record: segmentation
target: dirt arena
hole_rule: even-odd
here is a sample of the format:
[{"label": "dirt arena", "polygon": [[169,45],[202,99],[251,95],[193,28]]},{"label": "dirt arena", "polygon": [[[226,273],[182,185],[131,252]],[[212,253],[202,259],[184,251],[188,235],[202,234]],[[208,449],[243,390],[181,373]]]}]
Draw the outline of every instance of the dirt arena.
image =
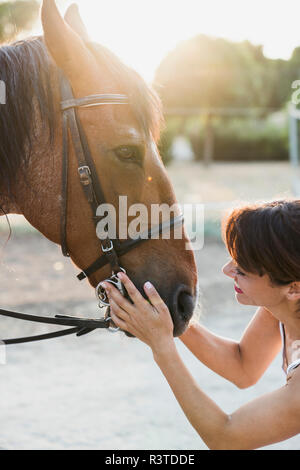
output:
[{"label": "dirt arena", "polygon": [[[150,350],[137,340],[132,340],[119,333],[96,332],[80,339],[68,338],[29,345],[7,347],[7,364],[0,366],[1,408],[0,449],[114,449],[127,450],[138,449],[156,450],[174,449],[181,450],[206,448],[183,414],[155,363]],[[62,258],[59,248],[32,231],[16,218],[14,235],[2,254],[0,302],[1,307],[28,313],[50,315],[60,313],[84,316],[94,316],[99,314],[92,289],[76,280],[77,271],[68,260]],[[290,195],[291,170],[287,164],[270,165],[220,165],[206,170],[200,165],[189,165],[182,179],[182,168],[177,165],[168,169],[181,202],[228,203],[240,199],[268,199],[282,195]],[[221,268],[228,257],[223,245],[214,238],[207,237],[203,249],[196,253],[199,272],[201,322],[215,333],[235,339],[239,338],[255,310],[251,307],[241,307],[235,302],[232,282],[222,274]],[[204,391],[228,413],[254,398],[284,385],[285,377],[281,369],[281,359],[279,355],[257,386],[241,391],[200,364],[177,339],[178,348],[186,364]],[[16,320],[1,319],[1,337],[24,336],[52,330],[43,326],[20,323]],[[300,449],[300,435],[270,447],[266,449]],[[216,205],[212,212],[208,204],[207,218],[216,219]],[[5,242],[5,220],[1,220],[1,240]]]}]

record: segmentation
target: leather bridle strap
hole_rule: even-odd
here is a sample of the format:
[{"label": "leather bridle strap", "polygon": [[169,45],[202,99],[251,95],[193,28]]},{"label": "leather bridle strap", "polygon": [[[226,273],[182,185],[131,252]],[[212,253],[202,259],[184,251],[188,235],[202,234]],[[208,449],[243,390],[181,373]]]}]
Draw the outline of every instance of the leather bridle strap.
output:
[{"label": "leather bridle strap", "polygon": [[[76,108],[83,107],[99,106],[110,104],[130,104],[126,95],[114,94],[99,94],[88,96],[84,98],[75,99],[73,93],[70,83],[65,76],[61,73],[60,81],[62,102],[61,100],[61,108],[63,115],[63,153],[62,186],[62,207],[61,230],[61,239],[62,251],[65,256],[68,256],[67,241],[67,212],[68,202],[67,198],[68,186],[68,157],[69,151],[68,144],[70,131],[71,138],[78,163],[78,171],[83,190],[91,208],[93,215],[93,220],[96,228],[99,219],[95,216],[100,203],[105,203],[105,199],[94,162],[89,147],[86,136],[76,113]],[[113,241],[107,236],[105,240],[100,240],[103,254],[96,261],[77,276],[80,281],[90,277],[95,272],[110,263],[113,274],[116,274],[122,270],[119,264],[119,257],[127,253],[145,241],[153,238],[153,233],[162,234],[166,227],[174,227],[183,223],[183,217],[179,216],[171,221],[169,224],[161,224],[156,227],[150,229],[145,233],[136,239],[131,239],[121,243],[119,239]]]},{"label": "leather bridle strap", "polygon": [[79,330],[78,328],[74,328],[72,329],[64,330],[64,331],[47,334],[43,335],[39,335],[30,337],[19,338],[6,340],[1,340],[1,343],[7,345],[12,345],[30,343],[39,341],[43,341],[71,335],[76,334]]},{"label": "leather bridle strap", "polygon": [[[124,95],[100,94],[78,99],[74,98],[72,89],[70,83],[62,73],[60,77],[61,96],[62,100],[61,104],[61,108],[63,115],[63,140],[62,185],[61,245],[64,256],[69,256],[69,252],[67,246],[67,237],[68,177],[69,131],[78,163],[78,172],[81,184],[86,198],[92,210],[94,224],[97,225],[96,213],[100,203],[106,203],[101,186],[85,135],[76,113],[76,108],[83,107],[97,106],[111,104],[128,104],[128,98]],[[115,250],[112,242],[107,235],[105,240],[100,240],[103,253],[111,267],[113,272],[117,273],[121,270]]]},{"label": "leather bridle strap", "polygon": [[73,317],[58,315],[54,318],[31,315],[4,310],[0,310],[0,315],[3,316],[20,320],[43,324],[66,326],[72,326],[73,328],[52,333],[43,335],[32,336],[23,338],[9,339],[1,339],[1,343],[7,345],[19,344],[52,339],[75,334],[79,337],[83,335],[86,330],[91,331],[98,329],[109,329],[109,322],[105,319],[85,319]]},{"label": "leather bridle strap", "polygon": [[61,109],[63,112],[69,109],[79,107],[87,107],[98,106],[106,104],[129,104],[128,99],[125,95],[117,94],[97,94],[91,95],[86,97],[77,99],[73,98],[65,100],[61,103]]},{"label": "leather bridle strap", "polygon": [[[124,242],[122,242],[116,250],[118,257],[123,256],[143,243],[150,240],[156,236],[164,233],[168,229],[183,225],[184,219],[183,215],[181,215],[168,222],[163,223],[148,230],[141,235],[136,239],[130,239]],[[94,273],[108,264],[107,260],[103,256],[97,260],[88,268],[77,276],[78,280],[82,281],[83,280],[90,277]]]},{"label": "leather bridle strap", "polygon": [[67,242],[67,218],[68,196],[68,136],[68,117],[65,113],[62,118],[63,128],[63,148],[62,171],[62,185],[61,208],[61,247],[63,256],[69,257]]}]

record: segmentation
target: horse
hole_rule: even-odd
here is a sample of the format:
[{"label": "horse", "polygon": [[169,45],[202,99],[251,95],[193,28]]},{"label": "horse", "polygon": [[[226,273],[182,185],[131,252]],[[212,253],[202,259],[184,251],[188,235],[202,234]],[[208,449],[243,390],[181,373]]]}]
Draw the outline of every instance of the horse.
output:
[{"label": "horse", "polygon": [[[108,103],[104,106],[81,106],[75,111],[85,135],[106,202],[118,209],[119,196],[127,196],[129,205],[140,203],[150,209],[153,204],[173,206],[178,203],[158,150],[158,144],[162,120],[161,103],[153,89],[133,70],[124,64],[108,49],[91,41],[76,4],[70,6],[64,18],[60,13],[54,0],[44,0],[41,9],[43,36],[33,37],[0,47],[0,78],[6,85],[6,104],[0,106],[0,205],[5,214],[21,214],[42,234],[53,243],[61,245],[76,267],[86,272],[99,256],[101,245],[96,233],[94,220],[96,216],[85,197],[83,183],[79,177],[76,150],[70,131],[62,125],[60,77],[62,73],[70,85],[75,100],[93,96],[127,96],[128,103]],[[184,229],[181,239],[151,239],[121,256],[121,264],[141,292],[146,281],[150,281],[156,286],[169,309],[174,323],[174,337],[184,332],[194,312],[197,295],[197,270],[193,250],[185,248],[191,243]],[[93,288],[110,275],[109,266],[103,265],[86,277]],[[67,145],[69,155],[64,174],[62,158]],[[62,207],[64,203],[65,232],[62,236]],[[61,192],[65,183],[65,193]]]}]

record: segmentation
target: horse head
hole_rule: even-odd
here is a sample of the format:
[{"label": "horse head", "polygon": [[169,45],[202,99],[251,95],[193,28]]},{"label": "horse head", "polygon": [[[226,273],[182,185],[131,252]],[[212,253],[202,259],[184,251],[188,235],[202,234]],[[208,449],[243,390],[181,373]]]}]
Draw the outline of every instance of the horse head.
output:
[{"label": "horse head", "polygon": [[[76,99],[97,94],[125,94],[129,100],[129,105],[113,104],[94,107],[82,107],[77,110],[77,115],[83,129],[106,202],[114,206],[119,211],[120,196],[127,196],[128,207],[138,203],[149,209],[155,204],[175,208],[174,217],[180,215],[174,191],[159,154],[157,145],[161,119],[160,103],[154,91],[132,70],[123,64],[107,49],[90,41],[85,27],[75,6],[70,7],[64,19],[60,14],[54,0],[43,0],[42,19],[44,37],[32,41],[39,43],[39,72],[41,77],[45,72],[45,61],[42,57],[44,50],[49,60],[49,77],[51,90],[47,89],[46,94],[52,93],[53,109],[44,111],[33,95],[34,119],[34,136],[31,140],[30,155],[23,167],[23,171],[19,170],[13,186],[14,200],[19,212],[23,214],[29,222],[54,243],[61,244],[62,185],[62,148],[63,134],[59,84],[60,70],[67,77]],[[142,293],[145,281],[152,281],[169,307],[173,319],[175,337],[183,333],[194,311],[197,294],[197,273],[195,261],[186,232],[180,239],[152,239],[123,255],[120,261],[122,266]],[[84,194],[78,175],[78,162],[70,134],[68,135],[69,157],[67,172],[66,240],[70,257],[76,266],[84,270],[99,258],[101,247],[93,219],[96,215],[92,211]],[[103,280],[111,275],[109,267],[104,266],[89,277],[90,284],[95,287]],[[50,120],[50,134],[47,121],[50,115]],[[53,135],[49,142],[49,134]]]}]

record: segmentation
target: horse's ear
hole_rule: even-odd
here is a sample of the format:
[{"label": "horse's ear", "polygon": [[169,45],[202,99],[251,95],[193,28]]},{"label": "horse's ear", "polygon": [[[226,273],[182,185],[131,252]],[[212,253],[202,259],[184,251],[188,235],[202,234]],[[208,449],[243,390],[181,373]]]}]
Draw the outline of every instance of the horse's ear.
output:
[{"label": "horse's ear", "polygon": [[64,18],[65,20],[68,24],[84,41],[85,42],[89,42],[90,40],[88,33],[80,14],[78,6],[75,2],[74,4],[70,5],[65,14]]},{"label": "horse's ear", "polygon": [[72,29],[62,17],[59,12],[56,5],[55,0],[43,0],[41,14],[45,40],[46,45],[50,53],[58,66],[63,69],[70,78],[81,75],[85,69],[87,73],[91,71],[91,67],[95,67],[95,60],[81,37]]}]

